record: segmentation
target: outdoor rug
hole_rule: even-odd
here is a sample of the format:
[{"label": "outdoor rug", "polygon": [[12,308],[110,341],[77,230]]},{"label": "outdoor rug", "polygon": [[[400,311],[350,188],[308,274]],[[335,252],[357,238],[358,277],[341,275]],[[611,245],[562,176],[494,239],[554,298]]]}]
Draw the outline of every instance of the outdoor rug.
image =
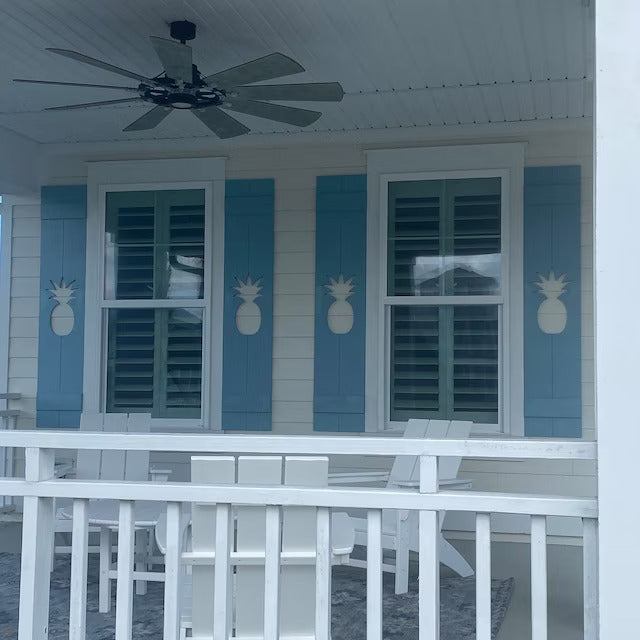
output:
[{"label": "outdoor rug", "polygon": [[[332,596],[332,637],[336,640],[357,640],[366,638],[366,570],[341,566],[333,569]],[[475,578],[442,578],[441,583],[441,640],[475,640]],[[418,599],[417,580],[411,580],[409,593],[401,595],[393,594],[393,574],[384,574],[383,621],[385,640],[418,640]],[[16,639],[19,596],[19,558],[18,554],[0,553],[0,639]],[[68,638],[69,590],[70,561],[68,556],[58,556],[51,577],[51,594],[49,640],[64,640]],[[163,603],[163,583],[149,583],[147,596],[134,596],[133,640],[162,638]],[[115,615],[113,610],[108,614],[97,613],[98,586],[97,581],[98,569],[96,556],[92,554],[89,565],[87,621],[87,640],[113,640]],[[513,578],[492,581],[492,639],[496,636],[507,610],[513,589]]]}]

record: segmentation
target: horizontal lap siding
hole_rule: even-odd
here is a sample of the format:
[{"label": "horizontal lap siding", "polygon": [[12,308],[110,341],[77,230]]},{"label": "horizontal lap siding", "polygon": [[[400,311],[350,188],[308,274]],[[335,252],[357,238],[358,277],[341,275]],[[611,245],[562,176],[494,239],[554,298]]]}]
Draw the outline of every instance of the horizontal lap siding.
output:
[{"label": "horizontal lap siding", "polygon": [[8,392],[22,393],[22,400],[11,402],[11,408],[21,409],[22,413],[18,426],[22,428],[33,428],[35,424],[35,403],[37,383],[38,362],[37,358],[40,287],[39,271],[40,267],[39,253],[40,247],[40,207],[36,205],[13,205],[12,213],[11,307],[10,312],[9,367]]},{"label": "horizontal lap siding", "polygon": [[[315,196],[315,183],[317,175],[358,174],[366,173],[365,153],[357,146],[323,146],[314,147],[247,150],[230,153],[227,166],[227,178],[275,178],[274,333],[273,358],[273,433],[312,433],[313,407],[314,280]],[[592,195],[591,137],[585,133],[569,132],[544,135],[528,135],[517,138],[527,141],[526,164],[530,166],[552,166],[580,164],[582,176],[581,253],[583,439],[595,439],[595,425],[593,379]],[[587,461],[547,462],[492,462],[468,459],[463,461],[459,475],[473,479],[478,489],[498,490],[516,487],[524,491],[536,492],[541,490],[591,496],[595,490],[595,465]],[[57,159],[46,181],[50,184],[70,184],[82,180],[86,157]],[[21,322],[12,321],[11,337],[36,337],[37,296],[23,300],[13,299],[12,304],[19,303],[22,315],[35,331],[28,336],[29,328]],[[38,372],[35,359],[23,357],[20,365],[14,357],[14,372],[18,366],[22,376],[13,376],[10,384],[33,385]],[[13,270],[23,278],[39,276],[38,258],[13,258]],[[381,462],[369,459],[357,461],[366,466],[379,467]],[[499,137],[488,139],[472,139],[464,142],[500,142]],[[168,462],[172,457],[163,455],[162,462]],[[389,147],[408,146],[402,142]]]}]

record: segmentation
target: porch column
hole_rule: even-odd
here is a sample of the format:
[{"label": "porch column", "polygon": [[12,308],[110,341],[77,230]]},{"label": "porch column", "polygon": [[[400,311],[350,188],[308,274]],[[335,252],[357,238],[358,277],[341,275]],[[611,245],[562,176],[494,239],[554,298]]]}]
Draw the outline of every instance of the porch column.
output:
[{"label": "porch column", "polygon": [[640,481],[638,477],[640,454],[640,236],[640,42],[638,34],[640,7],[638,0],[600,0],[596,5],[595,228],[596,412],[599,457],[599,565],[600,639],[634,637],[640,627],[637,581],[640,570],[638,535],[640,531]]}]

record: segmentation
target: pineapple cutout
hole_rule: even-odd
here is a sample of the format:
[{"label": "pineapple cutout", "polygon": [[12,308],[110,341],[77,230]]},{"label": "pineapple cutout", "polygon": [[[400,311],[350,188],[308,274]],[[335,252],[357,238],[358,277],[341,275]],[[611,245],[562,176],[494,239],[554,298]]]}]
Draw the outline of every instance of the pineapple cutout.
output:
[{"label": "pineapple cutout", "polygon": [[331,284],[325,285],[329,291],[329,293],[335,300],[328,309],[327,319],[330,330],[335,334],[346,334],[350,332],[353,326],[354,318],[352,305],[346,299],[353,294],[354,285],[352,284],[353,278],[345,281],[344,277],[341,273],[337,280],[330,278]]},{"label": "pineapple cutout", "polygon": [[564,303],[558,298],[566,292],[566,273],[556,278],[554,272],[550,271],[549,277],[545,278],[541,273],[539,276],[540,280],[535,283],[540,289],[540,293],[544,295],[545,299],[540,305],[538,309],[537,316],[538,325],[542,332],[549,334],[558,334],[565,330],[567,319],[567,311]]},{"label": "pineapple cutout", "polygon": [[59,336],[65,336],[71,333],[73,329],[75,319],[73,310],[69,304],[73,297],[73,281],[66,283],[62,278],[59,285],[50,280],[53,288],[49,290],[52,295],[49,297],[55,300],[57,304],[53,309],[50,318],[50,325],[53,332]]},{"label": "pineapple cutout", "polygon": [[255,299],[261,295],[259,292],[262,288],[260,285],[260,280],[253,282],[249,275],[245,282],[237,278],[238,286],[234,287],[238,292],[236,295],[244,301],[238,308],[236,312],[236,325],[240,334],[245,335],[253,335],[257,333],[261,325],[261,312],[259,306],[255,303]]}]

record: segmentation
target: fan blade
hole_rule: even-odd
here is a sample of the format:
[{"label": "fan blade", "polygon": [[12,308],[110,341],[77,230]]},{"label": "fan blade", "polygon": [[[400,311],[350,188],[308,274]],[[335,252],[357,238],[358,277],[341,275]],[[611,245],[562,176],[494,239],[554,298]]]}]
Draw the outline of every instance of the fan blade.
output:
[{"label": "fan blade", "polygon": [[47,50],[60,55],[118,74],[148,84],[157,84],[156,81],[135,73],[110,64],[70,50],[54,48],[47,48]]},{"label": "fan blade", "polygon": [[177,81],[181,81],[185,83],[192,83],[193,79],[192,60],[192,50],[190,46],[172,40],[151,36],[150,39],[168,77]]},{"label": "fan blade", "polygon": [[304,68],[294,60],[280,53],[273,53],[266,56],[208,76],[203,80],[208,84],[224,88],[247,84],[303,72]]},{"label": "fan blade", "polygon": [[222,106],[231,110],[259,117],[302,127],[307,126],[316,121],[322,114],[319,112],[303,109],[249,100],[233,99],[229,99],[224,102]]},{"label": "fan blade", "polygon": [[142,97],[136,97],[134,98],[129,98],[112,100],[78,104],[53,107],[46,107],[45,110],[69,110],[86,108],[90,107],[112,105],[123,103],[142,101]]},{"label": "fan blade", "polygon": [[198,118],[214,133],[220,138],[229,138],[241,135],[247,133],[250,129],[231,116],[227,114],[216,106],[210,106],[200,109],[194,109],[190,111]]},{"label": "fan blade", "polygon": [[226,94],[232,96],[236,94],[242,99],[286,101],[341,101],[344,95],[343,87],[335,81],[330,83],[313,83],[270,85],[247,86],[233,87]]},{"label": "fan blade", "polygon": [[162,105],[157,105],[122,130],[124,131],[133,131],[148,130],[154,128],[164,120],[168,116],[172,109],[169,107]]},{"label": "fan blade", "polygon": [[89,87],[94,88],[100,88],[115,89],[138,92],[138,87],[129,87],[113,85],[90,84],[84,83],[49,81],[25,79],[13,79],[14,82],[24,83],[41,84],[63,86]]}]

